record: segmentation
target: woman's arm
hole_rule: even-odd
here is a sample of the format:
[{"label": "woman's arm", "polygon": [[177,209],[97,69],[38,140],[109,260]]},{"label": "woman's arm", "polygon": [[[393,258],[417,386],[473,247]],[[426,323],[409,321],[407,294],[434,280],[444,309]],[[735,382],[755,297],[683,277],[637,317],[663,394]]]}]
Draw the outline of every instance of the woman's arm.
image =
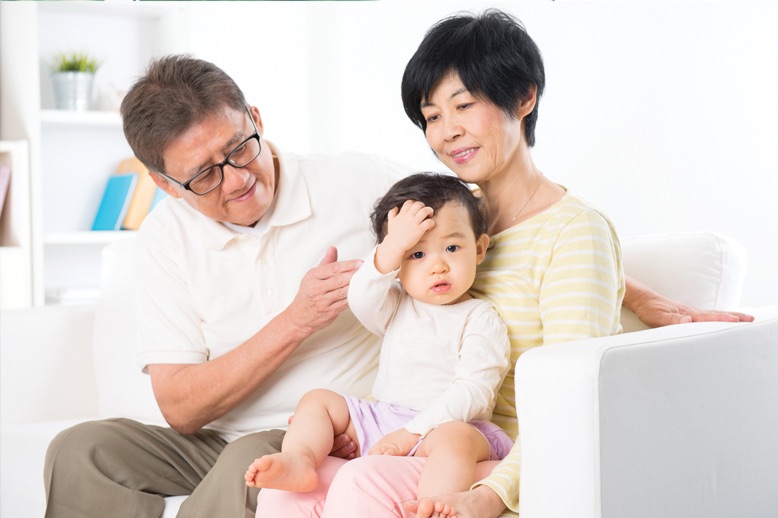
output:
[{"label": "woman's arm", "polygon": [[630,310],[645,324],[650,327],[658,327],[682,323],[710,321],[737,322],[752,322],[754,317],[746,314],[728,311],[702,310],[671,300],[659,294],[641,282],[626,276],[626,291],[623,303],[624,307]]}]

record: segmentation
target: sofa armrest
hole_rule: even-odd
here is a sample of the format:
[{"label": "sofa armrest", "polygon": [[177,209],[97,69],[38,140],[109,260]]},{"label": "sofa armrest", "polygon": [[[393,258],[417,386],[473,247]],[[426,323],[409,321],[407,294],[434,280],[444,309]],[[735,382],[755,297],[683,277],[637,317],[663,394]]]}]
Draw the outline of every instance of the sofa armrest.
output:
[{"label": "sofa armrest", "polygon": [[0,313],[0,398],[2,425],[10,425],[77,418],[97,415],[97,388],[92,358],[92,337],[95,308],[91,306],[48,306],[36,308],[5,310]]},{"label": "sofa armrest", "polygon": [[749,324],[694,323],[538,348],[522,355],[516,367],[516,385],[522,455],[520,514],[523,518],[554,517],[604,518],[629,517],[741,516],[766,517],[778,507],[778,470],[774,469],[778,453],[778,411],[778,319]]}]

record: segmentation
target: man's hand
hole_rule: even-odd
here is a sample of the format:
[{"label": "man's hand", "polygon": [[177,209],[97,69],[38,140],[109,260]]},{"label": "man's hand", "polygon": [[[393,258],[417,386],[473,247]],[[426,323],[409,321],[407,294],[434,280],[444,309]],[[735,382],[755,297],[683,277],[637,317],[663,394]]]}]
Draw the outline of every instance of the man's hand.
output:
[{"label": "man's hand", "polygon": [[337,261],[337,251],[336,247],[330,247],[319,265],[309,270],[302,280],[297,294],[293,302],[287,309],[293,323],[297,325],[303,334],[307,336],[327,326],[347,307],[348,286],[352,276],[362,263],[362,260]]},{"label": "man's hand", "polygon": [[[349,435],[344,433],[334,437],[333,447],[328,455],[346,460],[351,460],[356,458],[356,444]],[[291,415],[288,419],[288,424],[291,425],[295,415]]]},{"label": "man's hand", "polygon": [[335,435],[334,440],[333,447],[329,455],[335,457],[347,460],[351,460],[356,458],[356,445],[352,438],[346,434]]},{"label": "man's hand", "polygon": [[369,451],[369,455],[380,455],[403,456],[407,455],[419,441],[420,435],[412,433],[402,428],[383,436]]},{"label": "man's hand", "polygon": [[394,208],[387,214],[387,234],[377,249],[375,257],[375,266],[380,273],[388,273],[399,268],[404,255],[415,246],[426,232],[434,227],[435,223],[432,218],[434,211],[419,201],[407,200],[400,209]]},{"label": "man's hand", "polygon": [[624,299],[624,306],[631,310],[645,324],[650,327],[658,327],[682,323],[711,321],[734,322],[752,322],[755,317],[745,314],[736,312],[709,310],[701,310],[669,299],[652,290],[645,285],[633,279],[628,279],[627,286],[627,292]]}]

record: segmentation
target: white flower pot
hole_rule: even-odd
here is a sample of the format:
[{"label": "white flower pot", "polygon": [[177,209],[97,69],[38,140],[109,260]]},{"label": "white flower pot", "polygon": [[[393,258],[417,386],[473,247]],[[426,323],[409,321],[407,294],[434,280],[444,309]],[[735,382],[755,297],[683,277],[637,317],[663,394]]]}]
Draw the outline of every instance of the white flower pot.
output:
[{"label": "white flower pot", "polygon": [[85,111],[90,110],[91,104],[93,87],[94,73],[86,72],[57,72],[52,74],[52,78],[56,109],[68,110]]}]

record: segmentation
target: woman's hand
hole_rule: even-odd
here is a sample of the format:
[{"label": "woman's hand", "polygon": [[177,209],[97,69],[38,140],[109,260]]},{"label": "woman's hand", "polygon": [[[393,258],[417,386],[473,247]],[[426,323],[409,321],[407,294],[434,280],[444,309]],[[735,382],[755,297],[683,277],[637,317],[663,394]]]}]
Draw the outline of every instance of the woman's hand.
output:
[{"label": "woman's hand", "polygon": [[752,322],[754,317],[746,314],[728,311],[702,310],[671,300],[659,294],[640,282],[628,277],[623,305],[630,310],[645,324],[650,327],[658,327],[675,324],[694,322],[716,321],[729,322]]},{"label": "woman's hand", "polygon": [[463,492],[444,495],[432,498],[425,498],[415,501],[408,501],[403,504],[407,512],[415,513],[416,518],[497,518],[502,514],[506,507],[504,503],[494,491],[487,486],[479,486],[474,489]]}]

